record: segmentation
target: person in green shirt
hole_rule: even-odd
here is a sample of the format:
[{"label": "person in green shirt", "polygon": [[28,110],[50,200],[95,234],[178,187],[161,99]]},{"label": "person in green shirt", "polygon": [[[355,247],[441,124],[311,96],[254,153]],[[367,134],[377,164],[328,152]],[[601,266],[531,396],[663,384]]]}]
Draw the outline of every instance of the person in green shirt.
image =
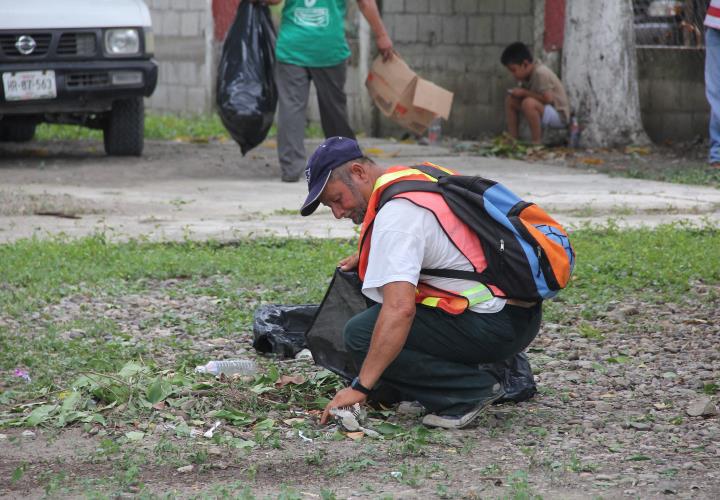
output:
[{"label": "person in green shirt", "polygon": [[[347,118],[347,101],[344,89],[346,74],[346,61],[351,54],[345,35],[346,0],[285,0],[276,48],[276,81],[279,95],[278,124],[278,154],[283,182],[298,182],[306,167],[304,140],[307,106],[311,80],[316,88],[323,132],[326,138],[333,136],[355,137]],[[377,47],[385,60],[392,57],[393,45],[383,23],[375,0],[357,0],[359,9],[368,22],[374,34]],[[263,0],[269,4],[279,4],[283,0]]]}]

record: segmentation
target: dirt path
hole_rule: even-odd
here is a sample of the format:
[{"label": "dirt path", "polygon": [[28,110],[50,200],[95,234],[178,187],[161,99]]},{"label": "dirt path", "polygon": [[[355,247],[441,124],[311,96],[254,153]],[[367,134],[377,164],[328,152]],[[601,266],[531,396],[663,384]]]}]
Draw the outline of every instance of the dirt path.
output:
[{"label": "dirt path", "polygon": [[[227,240],[249,235],[348,237],[356,233],[349,221],[335,221],[327,209],[310,219],[299,217],[298,209],[306,194],[305,183],[280,183],[274,142],[269,141],[243,158],[234,143],[197,144],[149,141],[143,158],[106,158],[98,142],[33,143],[22,145],[0,144],[0,243],[20,238],[64,233],[74,237],[103,231],[110,238],[146,237],[150,239],[177,240],[186,238]],[[524,197],[540,204],[566,225],[576,226],[586,222],[602,223],[611,218],[627,224],[652,224],[681,219],[720,221],[720,190],[608,176],[561,166],[454,154],[449,150],[371,139],[361,141],[368,153],[384,165],[417,163],[428,160],[470,174],[477,174],[503,182]],[[307,148],[310,152],[318,141],[308,141]]]}]

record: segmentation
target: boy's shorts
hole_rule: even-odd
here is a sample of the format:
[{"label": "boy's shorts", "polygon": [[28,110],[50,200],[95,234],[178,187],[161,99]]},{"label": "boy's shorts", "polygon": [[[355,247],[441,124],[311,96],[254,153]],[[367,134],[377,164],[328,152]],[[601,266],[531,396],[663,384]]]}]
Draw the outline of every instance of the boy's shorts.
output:
[{"label": "boy's shorts", "polygon": [[565,128],[567,125],[564,120],[558,112],[552,105],[546,104],[544,108],[542,119],[542,124],[544,127],[557,128]]}]

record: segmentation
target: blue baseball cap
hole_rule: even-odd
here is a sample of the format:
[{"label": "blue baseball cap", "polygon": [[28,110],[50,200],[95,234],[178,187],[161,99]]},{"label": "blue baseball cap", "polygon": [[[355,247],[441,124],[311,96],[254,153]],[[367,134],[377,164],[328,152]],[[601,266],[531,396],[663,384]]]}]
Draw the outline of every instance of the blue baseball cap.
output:
[{"label": "blue baseball cap", "polygon": [[336,136],[327,139],[318,147],[308,161],[305,172],[309,193],[300,211],[302,216],[307,216],[313,213],[319,205],[319,198],[326,185],[333,170],[349,161],[363,157],[363,153],[355,140],[344,137]]}]

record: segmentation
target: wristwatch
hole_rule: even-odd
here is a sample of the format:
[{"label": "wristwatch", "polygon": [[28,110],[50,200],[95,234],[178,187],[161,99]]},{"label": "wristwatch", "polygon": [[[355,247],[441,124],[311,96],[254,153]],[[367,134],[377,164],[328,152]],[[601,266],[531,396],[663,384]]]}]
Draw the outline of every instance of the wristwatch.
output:
[{"label": "wristwatch", "polygon": [[349,386],[353,389],[362,393],[366,395],[370,394],[371,390],[361,384],[359,377],[355,377]]}]

